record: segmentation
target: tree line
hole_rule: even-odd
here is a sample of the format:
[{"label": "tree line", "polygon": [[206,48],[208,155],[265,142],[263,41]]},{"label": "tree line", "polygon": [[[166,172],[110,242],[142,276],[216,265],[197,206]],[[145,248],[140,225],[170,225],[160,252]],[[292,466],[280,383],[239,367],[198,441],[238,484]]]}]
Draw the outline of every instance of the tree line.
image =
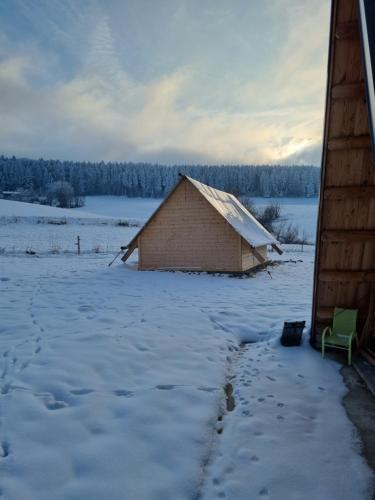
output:
[{"label": "tree line", "polygon": [[46,194],[53,183],[64,182],[71,184],[76,196],[95,195],[124,195],[130,197],[164,197],[171,189],[178,179],[179,171],[216,188],[239,195],[277,197],[312,197],[318,195],[320,176],[320,169],[314,166],[285,165],[224,165],[208,166],[200,165],[172,166],[144,163],[80,162],[21,158],[0,156],[0,191],[23,189],[40,194]]}]

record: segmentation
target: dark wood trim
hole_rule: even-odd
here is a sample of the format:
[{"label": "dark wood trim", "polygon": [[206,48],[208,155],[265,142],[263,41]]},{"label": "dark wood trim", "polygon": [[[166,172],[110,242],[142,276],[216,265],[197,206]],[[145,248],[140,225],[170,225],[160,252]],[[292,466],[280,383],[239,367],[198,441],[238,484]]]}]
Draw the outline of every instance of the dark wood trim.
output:
[{"label": "dark wood trim", "polygon": [[335,30],[335,37],[337,40],[341,40],[350,38],[354,38],[359,37],[359,33],[358,22],[346,22],[344,23],[338,23]]},{"label": "dark wood trim", "polygon": [[326,270],[324,271],[320,271],[318,276],[321,282],[338,282],[336,281],[345,282],[353,282],[370,283],[375,282],[375,270],[363,271],[339,270]]},{"label": "dark wood trim", "polygon": [[365,198],[375,198],[375,186],[342,186],[338,187],[328,187],[324,189],[323,194],[325,200],[344,200],[350,198],[358,198],[356,199]]},{"label": "dark wood trim", "polygon": [[365,86],[363,80],[362,82],[350,83],[338,84],[332,87],[331,95],[332,99],[337,99],[360,98],[365,98]]},{"label": "dark wood trim", "polygon": [[371,139],[370,135],[365,135],[361,136],[354,136],[340,137],[329,139],[327,146],[329,151],[351,149],[371,149]]},{"label": "dark wood trim", "polygon": [[321,240],[328,242],[360,242],[375,241],[375,230],[330,230],[326,229],[321,234]]}]

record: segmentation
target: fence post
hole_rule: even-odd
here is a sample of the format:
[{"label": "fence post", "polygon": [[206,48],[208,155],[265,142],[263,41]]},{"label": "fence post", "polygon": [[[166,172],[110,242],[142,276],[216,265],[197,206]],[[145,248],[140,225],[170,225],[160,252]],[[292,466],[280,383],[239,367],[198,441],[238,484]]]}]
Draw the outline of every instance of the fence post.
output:
[{"label": "fence post", "polygon": [[77,244],[76,242],[77,248],[77,254],[80,255],[80,249],[81,251],[80,246],[80,236],[77,236]]}]

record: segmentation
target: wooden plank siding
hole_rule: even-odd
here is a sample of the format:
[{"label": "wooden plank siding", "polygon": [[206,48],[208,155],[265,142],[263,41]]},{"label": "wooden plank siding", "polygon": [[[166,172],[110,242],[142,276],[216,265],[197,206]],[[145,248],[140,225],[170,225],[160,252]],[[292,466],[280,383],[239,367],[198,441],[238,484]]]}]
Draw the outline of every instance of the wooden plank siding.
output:
[{"label": "wooden plank siding", "polygon": [[368,110],[364,90],[364,77],[362,61],[362,52],[358,23],[357,0],[332,0],[332,11],[327,91],[320,200],[319,208],[314,285],[311,340],[314,345],[319,346],[322,328],[331,323],[334,306],[359,309],[359,329],[363,327],[368,311],[370,292],[370,282],[375,279],[375,171],[369,131]]},{"label": "wooden plank siding", "polygon": [[262,261],[259,261],[254,254],[248,243],[241,238],[241,243],[242,265],[242,271],[246,271],[252,268],[261,264],[267,260],[267,246],[257,247],[256,252],[259,253],[262,258]]},{"label": "wooden plank siding", "polygon": [[198,191],[193,185],[185,180],[179,184],[172,196],[167,199],[157,214],[152,219],[139,237],[138,245],[139,249],[139,269],[164,269],[218,271],[235,272],[242,271],[241,236],[235,232],[229,224]]}]

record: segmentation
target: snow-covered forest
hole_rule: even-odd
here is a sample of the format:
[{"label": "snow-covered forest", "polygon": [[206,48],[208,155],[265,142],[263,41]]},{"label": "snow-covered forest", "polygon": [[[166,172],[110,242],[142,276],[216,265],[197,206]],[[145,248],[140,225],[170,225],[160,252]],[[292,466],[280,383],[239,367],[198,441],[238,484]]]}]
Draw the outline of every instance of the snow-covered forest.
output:
[{"label": "snow-covered forest", "polygon": [[98,163],[51,160],[37,160],[0,156],[0,190],[12,190],[22,188],[44,194],[51,183],[62,180],[69,182],[77,195],[125,195],[131,197],[164,197],[177,181],[179,171],[214,187],[240,195],[284,197],[309,197],[317,195],[319,187],[320,169],[314,166],[248,165],[244,166],[230,165],[204,166],[198,165],[180,166],[168,166],[144,163]]}]

